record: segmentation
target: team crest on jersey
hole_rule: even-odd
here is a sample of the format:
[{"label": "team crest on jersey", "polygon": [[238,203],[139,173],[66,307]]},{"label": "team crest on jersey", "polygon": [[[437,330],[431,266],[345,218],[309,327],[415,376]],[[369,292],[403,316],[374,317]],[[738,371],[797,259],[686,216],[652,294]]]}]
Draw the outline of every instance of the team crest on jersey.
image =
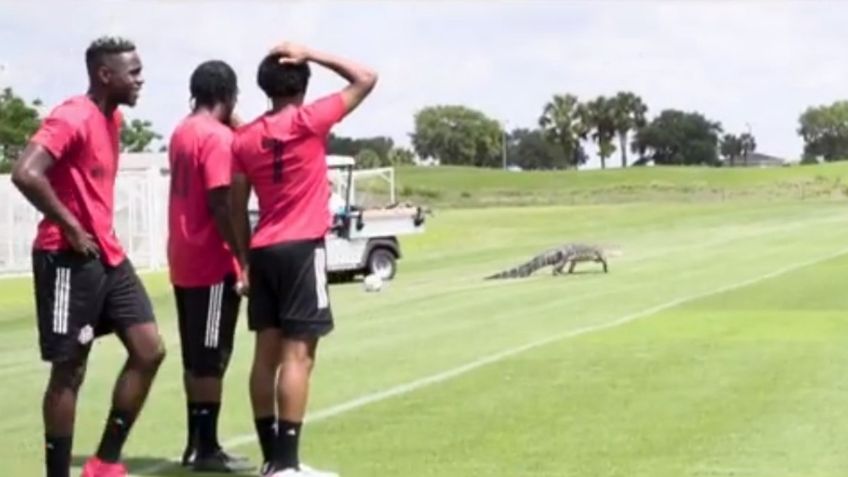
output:
[{"label": "team crest on jersey", "polygon": [[80,331],[78,338],[79,344],[86,345],[92,341],[94,336],[93,328],[89,325],[85,325]]}]

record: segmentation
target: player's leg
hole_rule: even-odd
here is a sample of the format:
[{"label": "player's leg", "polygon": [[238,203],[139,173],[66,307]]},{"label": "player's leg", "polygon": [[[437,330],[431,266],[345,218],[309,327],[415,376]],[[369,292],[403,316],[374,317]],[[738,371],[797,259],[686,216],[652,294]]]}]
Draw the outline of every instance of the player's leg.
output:
[{"label": "player's leg", "polygon": [[277,379],[277,372],[280,362],[281,335],[278,328],[266,328],[261,330],[257,330],[253,362],[250,377],[250,395],[257,436],[262,454],[263,461],[262,468],[268,470],[272,463],[274,456],[274,448],[277,436],[277,421],[275,388]]},{"label": "player's leg", "polygon": [[256,333],[253,362],[250,375],[250,394],[257,435],[263,458],[263,475],[270,473],[273,456],[273,450],[277,434],[276,430],[277,416],[275,406],[275,386],[279,365],[281,341],[282,337],[279,327],[279,312],[278,299],[275,291],[280,270],[276,269],[277,260],[272,251],[264,249],[250,251],[250,294],[248,304],[248,316],[249,328]]},{"label": "player's leg", "polygon": [[78,392],[84,379],[86,364],[86,357],[81,357],[68,361],[52,363],[49,378],[43,401],[43,414],[46,436],[71,436],[74,430],[76,402]]},{"label": "player's leg", "polygon": [[[214,372],[203,366],[203,347],[210,342],[208,333],[212,331],[214,311],[219,305],[217,298],[220,287],[216,286],[191,288],[175,287],[175,301],[177,306],[183,368],[183,379],[188,413],[187,428],[187,444],[183,456],[183,465],[193,465],[199,450],[205,455],[211,454],[208,421],[213,418],[210,414],[218,412],[221,392],[221,380],[216,378]],[[201,444],[201,426],[205,430]]]},{"label": "player's leg", "polygon": [[275,469],[282,470],[289,468],[308,469],[308,475],[322,475],[331,476],[336,474],[319,472],[308,468],[299,461],[299,443],[309,395],[311,373],[314,366],[318,340],[333,330],[333,321],[329,303],[326,273],[326,253],[323,240],[295,243],[288,246],[286,262],[291,264],[287,271],[289,279],[283,282],[286,299],[281,302],[280,313],[282,336],[280,355],[280,367],[277,388],[277,402],[279,413],[277,440],[274,450]]},{"label": "player's leg", "polygon": [[174,285],[173,289],[177,314],[178,330],[180,341],[181,361],[183,365],[183,386],[186,397],[186,443],[181,462],[184,467],[193,464],[196,451],[197,419],[192,404],[192,387],[189,379],[190,375],[188,371],[191,366],[191,349],[192,343],[191,338],[192,334],[189,328],[188,314],[186,305],[189,290]]},{"label": "player's leg", "polygon": [[43,419],[45,435],[45,464],[47,477],[69,477],[75,420],[75,415],[78,392],[83,381],[86,364],[85,357],[71,361],[52,364],[49,380],[43,399]]},{"label": "player's leg", "polygon": [[155,376],[165,356],[165,349],[155,321],[151,304],[143,285],[137,276],[130,262],[126,261],[108,272],[107,287],[101,322],[105,326],[104,331],[114,329],[127,351],[128,356],[114,386],[110,411],[95,458],[87,464],[93,470],[90,475],[97,476],[99,472],[111,473],[124,468],[119,463],[124,445],[146,399]]},{"label": "player's leg", "polygon": [[184,289],[181,298],[185,315],[187,336],[183,339],[184,357],[184,367],[188,406],[193,417],[195,435],[193,446],[196,451],[192,464],[195,470],[211,472],[239,472],[252,469],[251,465],[242,458],[229,455],[221,447],[218,437],[218,419],[221,407],[223,382],[233,348],[234,338],[241,297],[234,291],[235,277],[231,276],[211,287]]},{"label": "player's leg", "polygon": [[279,360],[280,364],[279,375],[277,386],[277,405],[279,410],[277,443],[274,457],[276,469],[300,468],[299,445],[302,424],[304,419],[308,401],[310,377],[314,364],[314,359],[318,341],[318,337],[283,337]]},{"label": "player's leg", "polygon": [[97,452],[97,456],[102,462],[113,463],[119,462],[124,445],[132,427],[145,402],[154,378],[166,354],[156,323],[149,322],[130,326],[118,333],[128,353],[128,356],[114,386],[112,397],[112,404],[107,422]]},{"label": "player's leg", "polygon": [[43,417],[45,440],[45,464],[47,477],[68,477],[70,470],[77,398],[84,377],[88,353],[93,336],[92,327],[98,312],[99,287],[103,276],[103,268],[99,263],[74,254],[62,253],[34,252],[32,261],[41,355],[43,360],[51,363],[50,377],[43,397]]}]

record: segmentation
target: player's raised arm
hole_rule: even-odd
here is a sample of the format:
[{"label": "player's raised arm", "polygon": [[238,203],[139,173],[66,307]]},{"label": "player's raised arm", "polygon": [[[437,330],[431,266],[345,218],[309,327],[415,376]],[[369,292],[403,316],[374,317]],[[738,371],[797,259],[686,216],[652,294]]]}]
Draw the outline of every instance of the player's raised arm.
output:
[{"label": "player's raised arm", "polygon": [[316,63],[333,71],[348,81],[349,85],[342,90],[341,95],[344,102],[346,114],[355,109],[371,92],[376,84],[378,76],[374,70],[345,58],[325,52],[316,50],[290,42],[285,42],[271,50],[273,54],[277,54],[282,57],[281,62],[300,63],[307,61]]}]

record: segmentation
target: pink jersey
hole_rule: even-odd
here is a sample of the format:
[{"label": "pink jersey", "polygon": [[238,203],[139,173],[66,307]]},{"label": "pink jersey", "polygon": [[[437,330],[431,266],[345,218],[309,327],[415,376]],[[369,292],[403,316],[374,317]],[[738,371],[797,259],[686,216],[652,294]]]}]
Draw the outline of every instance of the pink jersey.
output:
[{"label": "pink jersey", "polygon": [[[125,254],[113,229],[114,186],[119,163],[119,142],[122,117],[120,111],[116,110],[107,117],[88,96],[80,95],[67,100],[55,108],[43,122],[31,141],[44,147],[55,159],[54,165],[45,174],[59,200],[79,222],[83,229],[93,236],[107,265],[116,266],[125,259]],[[59,225],[45,218],[40,222],[34,244],[34,249],[49,251],[71,250],[71,247]]]},{"label": "pink jersey", "polygon": [[321,238],[326,234],[331,221],[327,201],[330,194],[327,177],[326,144],[330,129],[344,117],[346,111],[342,95],[337,93],[303,106],[286,108],[274,115],[266,114],[239,129],[233,143],[235,173],[245,175],[255,191],[259,204],[259,221],[251,241],[251,248],[258,248],[283,242]]},{"label": "pink jersey", "polygon": [[234,257],[217,229],[208,200],[208,192],[213,189],[230,186],[232,166],[232,131],[210,115],[199,114],[187,117],[176,128],[171,138],[169,149],[171,176],[169,216],[168,254],[171,282],[180,287],[196,287],[209,286],[221,282],[226,275],[235,271]]}]

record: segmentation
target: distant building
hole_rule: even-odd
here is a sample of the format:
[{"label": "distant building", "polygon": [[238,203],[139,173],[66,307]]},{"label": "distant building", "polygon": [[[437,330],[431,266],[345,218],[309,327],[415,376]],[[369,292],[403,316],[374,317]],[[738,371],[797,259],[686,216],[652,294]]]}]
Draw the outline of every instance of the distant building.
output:
[{"label": "distant building", "polygon": [[[787,160],[777,157],[764,154],[757,152],[753,152],[748,155],[747,158],[741,157],[735,159],[733,166],[736,167],[780,167],[788,164]],[[725,166],[731,166],[730,161],[725,161]]]},{"label": "distant building", "polygon": [[440,160],[432,157],[424,159],[421,158],[416,155],[413,160],[415,165],[425,167],[434,167],[440,165]]}]

